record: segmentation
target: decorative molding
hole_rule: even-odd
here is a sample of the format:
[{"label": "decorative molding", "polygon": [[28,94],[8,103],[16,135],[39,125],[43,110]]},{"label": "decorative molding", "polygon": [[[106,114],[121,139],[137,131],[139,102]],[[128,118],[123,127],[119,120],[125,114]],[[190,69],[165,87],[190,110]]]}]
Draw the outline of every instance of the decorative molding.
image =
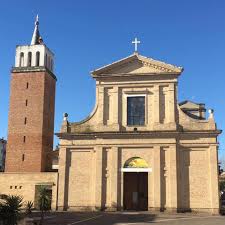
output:
[{"label": "decorative molding", "polygon": [[38,72],[46,72],[51,76],[57,81],[57,79],[56,75],[47,68],[48,67],[42,66],[37,66],[33,67],[12,67],[11,72],[14,73],[23,73]]},{"label": "decorative molding", "polygon": [[148,62],[141,61],[143,62],[141,63],[145,66],[151,67],[152,68],[157,69],[163,72],[174,72],[174,71],[165,67],[161,66]]},{"label": "decorative molding", "polygon": [[120,171],[123,172],[152,172],[152,168],[121,168]]}]

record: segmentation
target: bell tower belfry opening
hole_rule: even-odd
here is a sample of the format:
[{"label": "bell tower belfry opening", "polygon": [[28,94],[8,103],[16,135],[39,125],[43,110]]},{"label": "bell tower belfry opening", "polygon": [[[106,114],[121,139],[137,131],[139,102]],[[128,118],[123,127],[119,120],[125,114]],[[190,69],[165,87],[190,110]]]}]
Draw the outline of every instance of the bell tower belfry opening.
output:
[{"label": "bell tower belfry opening", "polygon": [[44,43],[39,31],[39,21],[37,16],[35,23],[35,27],[30,45],[18,45],[16,48],[15,65],[11,71],[10,103],[8,127],[8,142],[6,158],[6,172],[42,172],[51,170],[51,163],[48,163],[47,155],[53,148],[54,119],[55,103],[55,91],[56,77],[54,74],[54,55]]}]

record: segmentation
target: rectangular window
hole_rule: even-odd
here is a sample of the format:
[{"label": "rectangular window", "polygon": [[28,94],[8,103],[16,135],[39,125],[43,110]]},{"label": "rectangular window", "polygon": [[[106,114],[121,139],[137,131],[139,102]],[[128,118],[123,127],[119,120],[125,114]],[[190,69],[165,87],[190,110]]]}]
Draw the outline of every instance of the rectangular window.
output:
[{"label": "rectangular window", "polygon": [[26,136],[23,137],[23,141],[25,144],[26,140]]},{"label": "rectangular window", "polygon": [[22,161],[26,160],[25,159],[25,155],[23,153],[22,155]]},{"label": "rectangular window", "polygon": [[28,106],[28,100],[26,98],[25,105]]},{"label": "rectangular window", "polygon": [[24,120],[24,124],[27,124],[27,117],[25,117]]},{"label": "rectangular window", "polygon": [[133,97],[127,97],[127,125],[144,125],[145,123],[145,97],[143,96],[135,96]]},{"label": "rectangular window", "polygon": [[29,85],[28,81],[26,84],[26,89],[28,89]]}]

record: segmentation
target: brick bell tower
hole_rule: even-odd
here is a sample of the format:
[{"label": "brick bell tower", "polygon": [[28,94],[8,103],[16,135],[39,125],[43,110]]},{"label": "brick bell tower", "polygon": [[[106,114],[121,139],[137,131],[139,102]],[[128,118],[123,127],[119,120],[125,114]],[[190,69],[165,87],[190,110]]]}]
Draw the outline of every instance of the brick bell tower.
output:
[{"label": "brick bell tower", "polygon": [[51,164],[47,158],[48,154],[53,150],[54,120],[55,100],[55,93],[56,77],[53,69],[54,55],[43,42],[39,32],[39,25],[38,16],[37,16],[32,40],[30,45],[18,46],[16,48],[15,67],[12,68],[11,73],[10,100],[10,104],[8,126],[8,141],[6,157],[6,172],[42,172],[51,170]]}]

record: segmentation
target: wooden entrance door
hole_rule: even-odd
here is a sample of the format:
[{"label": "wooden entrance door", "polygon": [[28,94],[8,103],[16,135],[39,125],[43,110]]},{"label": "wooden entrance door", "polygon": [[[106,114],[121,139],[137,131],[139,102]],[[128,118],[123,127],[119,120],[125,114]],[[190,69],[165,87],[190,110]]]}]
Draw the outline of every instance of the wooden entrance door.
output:
[{"label": "wooden entrance door", "polygon": [[124,175],[124,209],[127,210],[137,210],[141,211],[148,210],[148,173],[146,172],[125,172]]}]

